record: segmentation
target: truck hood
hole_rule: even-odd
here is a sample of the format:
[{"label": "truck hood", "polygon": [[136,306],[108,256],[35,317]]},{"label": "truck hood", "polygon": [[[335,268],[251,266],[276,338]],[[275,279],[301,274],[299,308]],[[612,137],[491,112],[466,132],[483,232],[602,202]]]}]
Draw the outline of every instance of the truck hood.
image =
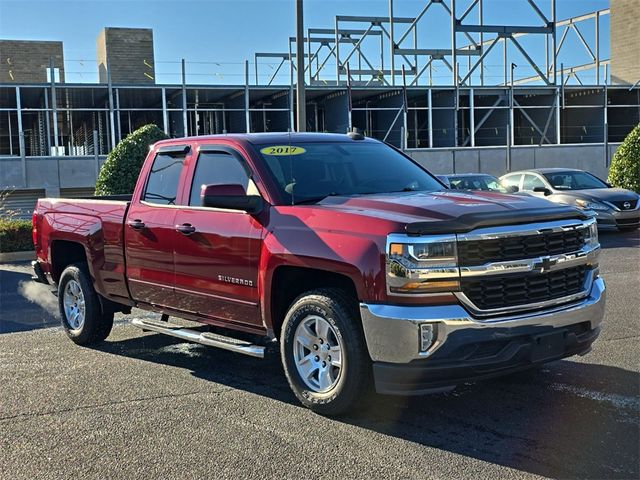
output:
[{"label": "truck hood", "polygon": [[504,194],[495,192],[475,192],[446,190],[431,192],[410,192],[379,194],[356,197],[329,197],[318,203],[314,207],[342,213],[348,213],[375,219],[385,220],[400,224],[416,222],[452,220],[468,213],[489,213],[553,207],[558,206],[544,199],[530,196]]}]

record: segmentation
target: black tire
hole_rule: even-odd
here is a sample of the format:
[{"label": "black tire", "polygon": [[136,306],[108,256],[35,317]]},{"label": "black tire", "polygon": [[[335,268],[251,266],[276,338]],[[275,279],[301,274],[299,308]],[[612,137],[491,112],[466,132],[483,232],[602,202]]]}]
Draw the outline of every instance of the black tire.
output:
[{"label": "black tire", "polygon": [[[280,342],[281,348],[281,359],[289,385],[296,396],[304,406],[322,415],[340,415],[359,405],[365,394],[369,393],[371,382],[371,365],[355,305],[341,289],[322,288],[304,293],[295,300],[289,309],[283,323]],[[299,324],[311,315],[318,316],[327,321],[341,338],[344,351],[342,355],[342,366],[335,384],[327,391],[322,393],[311,389],[302,378],[295,364],[294,349],[294,337]]]},{"label": "black tire", "polygon": [[[101,342],[107,338],[112,329],[114,316],[113,312],[103,313],[99,298],[93,286],[87,266],[83,263],[68,265],[61,275],[58,287],[58,299],[61,323],[68,337],[75,343],[79,345],[89,345]],[[64,305],[64,297],[66,285],[73,280],[78,283],[83,296],[85,310],[84,321],[79,328],[74,328],[66,315]]]}]

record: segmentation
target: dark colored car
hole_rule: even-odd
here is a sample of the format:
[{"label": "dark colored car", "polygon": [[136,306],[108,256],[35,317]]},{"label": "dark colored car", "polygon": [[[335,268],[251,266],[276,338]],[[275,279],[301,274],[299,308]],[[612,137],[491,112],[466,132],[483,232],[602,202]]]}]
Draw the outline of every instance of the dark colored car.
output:
[{"label": "dark colored car", "polygon": [[557,168],[543,168],[509,173],[501,177],[501,184],[507,188],[516,187],[529,194],[539,196],[556,203],[571,205],[586,210],[594,212],[599,228],[607,229],[630,230],[637,229],[640,225],[640,196],[629,190],[618,188],[613,188],[601,179],[587,172],[575,169]]},{"label": "dark colored car", "polygon": [[465,174],[452,174],[440,177],[446,178],[448,186],[452,189],[465,190],[490,191],[504,193],[514,193],[518,192],[518,188],[514,186],[507,188],[503,187],[500,183],[500,180],[496,177],[486,174],[467,173]]},{"label": "dark colored car", "polygon": [[[588,352],[599,333],[604,312],[605,286],[598,269],[599,243],[594,219],[575,207],[550,205],[546,200],[497,193],[447,190],[426,170],[399,151],[380,142],[355,135],[309,134],[249,134],[171,139],[152,146],[132,195],[89,199],[39,199],[33,218],[36,278],[56,286],[63,328],[75,343],[85,345],[103,341],[111,332],[114,312],[130,312],[133,306],[163,314],[160,321],[133,319],[132,323],[144,329],[261,358],[277,352],[293,392],[302,404],[324,414],[336,414],[358,405],[373,378],[378,393],[417,394],[448,390],[466,381],[505,374],[557,359]],[[188,328],[168,318],[179,317],[197,322],[202,326]]]}]

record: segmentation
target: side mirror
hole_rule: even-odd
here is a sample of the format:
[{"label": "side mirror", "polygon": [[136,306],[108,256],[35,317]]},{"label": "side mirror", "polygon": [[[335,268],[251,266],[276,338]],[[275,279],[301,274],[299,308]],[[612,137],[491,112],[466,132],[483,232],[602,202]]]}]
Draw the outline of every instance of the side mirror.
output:
[{"label": "side mirror", "polygon": [[533,190],[533,192],[540,193],[544,193],[545,196],[548,196],[552,194],[551,190],[545,187],[534,187]]},{"label": "side mirror", "polygon": [[248,195],[243,187],[238,184],[227,184],[223,185],[203,185],[200,193],[201,205],[205,207],[227,209],[245,211],[250,214],[257,214],[261,212],[264,207],[264,202],[261,196],[257,195]]},{"label": "side mirror", "polygon": [[507,192],[510,193],[516,193],[519,191],[519,187],[514,185],[513,185],[506,187]]}]

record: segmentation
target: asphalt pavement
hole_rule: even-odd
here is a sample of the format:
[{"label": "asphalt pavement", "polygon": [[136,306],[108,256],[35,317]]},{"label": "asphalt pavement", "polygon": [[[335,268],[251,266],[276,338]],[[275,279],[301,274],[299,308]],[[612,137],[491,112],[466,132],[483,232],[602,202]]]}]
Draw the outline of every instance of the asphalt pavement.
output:
[{"label": "asphalt pavement", "polygon": [[131,328],[121,316],[108,340],[96,348],[80,348],[67,339],[55,320],[56,298],[31,281],[27,264],[0,265],[0,343],[0,479],[69,478],[77,479],[162,478],[514,478],[640,478],[640,234],[636,232],[628,234],[602,234],[601,270],[608,287],[608,305],[603,332],[590,354],[552,363],[543,368],[495,380],[463,385],[451,393],[413,398],[375,396],[356,413],[342,418],[325,418],[300,407],[287,385],[279,363],[250,358]]}]

